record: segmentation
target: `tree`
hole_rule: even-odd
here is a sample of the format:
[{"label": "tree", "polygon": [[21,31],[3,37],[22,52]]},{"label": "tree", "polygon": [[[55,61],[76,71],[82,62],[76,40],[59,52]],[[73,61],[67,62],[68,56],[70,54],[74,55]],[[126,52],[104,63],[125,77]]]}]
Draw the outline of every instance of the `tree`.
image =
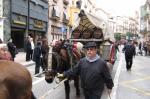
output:
[{"label": "tree", "polygon": [[114,33],[114,37],[116,41],[122,40],[121,39],[121,33]]}]

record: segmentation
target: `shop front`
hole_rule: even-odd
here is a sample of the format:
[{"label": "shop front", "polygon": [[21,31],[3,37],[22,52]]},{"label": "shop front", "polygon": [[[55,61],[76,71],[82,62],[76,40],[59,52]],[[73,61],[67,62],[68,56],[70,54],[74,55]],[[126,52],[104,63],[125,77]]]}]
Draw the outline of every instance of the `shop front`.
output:
[{"label": "shop front", "polygon": [[37,19],[30,19],[30,25],[28,35],[30,35],[33,39],[36,44],[37,40],[42,39],[40,38],[46,37],[47,29],[47,22],[42,21]]},{"label": "shop front", "polygon": [[20,49],[24,48],[24,46],[25,42],[24,44],[25,38],[26,29],[27,25],[26,20],[26,16],[25,16],[18,14],[13,13],[12,15],[11,28],[11,36],[10,40],[11,38],[13,42],[16,46],[16,47]]}]

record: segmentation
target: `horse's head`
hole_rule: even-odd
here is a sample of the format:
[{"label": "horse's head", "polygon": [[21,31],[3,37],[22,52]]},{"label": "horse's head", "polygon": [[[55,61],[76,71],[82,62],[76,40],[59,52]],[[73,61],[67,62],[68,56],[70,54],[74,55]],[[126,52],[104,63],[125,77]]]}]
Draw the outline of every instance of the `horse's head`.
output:
[{"label": "horse's head", "polygon": [[73,52],[74,56],[77,56],[77,60],[78,60],[83,57],[85,53],[83,51],[83,47],[84,45],[80,42],[74,42],[73,47]]},{"label": "horse's head", "polygon": [[31,96],[33,95],[32,92],[32,81],[31,76],[29,72],[25,67],[20,64],[10,61],[2,60],[0,60],[0,83],[1,81],[0,86],[1,86],[0,91],[0,99],[35,99]]}]

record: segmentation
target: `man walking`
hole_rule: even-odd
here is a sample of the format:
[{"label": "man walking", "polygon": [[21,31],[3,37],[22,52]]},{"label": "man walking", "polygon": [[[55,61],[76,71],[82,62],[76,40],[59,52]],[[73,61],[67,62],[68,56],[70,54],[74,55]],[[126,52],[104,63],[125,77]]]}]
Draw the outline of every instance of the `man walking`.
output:
[{"label": "man walking", "polygon": [[58,74],[58,77],[65,76],[63,77],[68,77],[78,75],[80,75],[81,81],[81,87],[83,88],[85,99],[100,99],[101,96],[104,89],[104,87],[105,83],[107,87],[110,94],[112,88],[114,85],[110,74],[106,65],[106,62],[101,59],[97,52],[96,46],[97,46],[95,42],[90,42],[85,45],[86,53],[86,57],[82,58],[74,68],[73,66],[73,69],[67,71],[62,74]]},{"label": "man walking", "polygon": [[126,68],[127,70],[131,70],[132,65],[133,61],[133,56],[137,55],[136,54],[135,47],[130,39],[127,44],[124,46],[123,51],[124,52],[125,52]]}]

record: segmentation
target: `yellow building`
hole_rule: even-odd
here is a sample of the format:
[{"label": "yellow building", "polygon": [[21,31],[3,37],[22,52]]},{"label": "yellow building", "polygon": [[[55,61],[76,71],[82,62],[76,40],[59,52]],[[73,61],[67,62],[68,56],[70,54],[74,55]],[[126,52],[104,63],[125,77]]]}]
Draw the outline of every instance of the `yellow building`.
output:
[{"label": "yellow building", "polygon": [[72,28],[76,21],[78,17],[78,15],[80,11],[81,5],[81,1],[79,0],[71,0],[70,4],[69,2],[70,7],[68,12],[69,18],[69,25],[68,23],[69,27],[69,30],[70,32],[67,37],[70,38],[70,33],[72,32]]}]

